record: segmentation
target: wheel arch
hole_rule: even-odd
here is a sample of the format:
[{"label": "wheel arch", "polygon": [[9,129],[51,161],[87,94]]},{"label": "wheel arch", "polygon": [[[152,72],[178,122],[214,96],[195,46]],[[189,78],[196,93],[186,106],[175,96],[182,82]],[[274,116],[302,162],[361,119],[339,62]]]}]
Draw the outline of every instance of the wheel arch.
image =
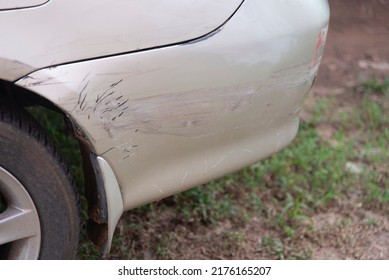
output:
[{"label": "wheel arch", "polygon": [[87,226],[88,236],[95,245],[100,248],[103,254],[109,251],[114,230],[123,210],[109,209],[113,202],[107,201],[107,196],[113,198],[117,199],[120,193],[120,189],[111,169],[106,161],[95,154],[92,146],[86,137],[84,132],[77,122],[59,107],[51,101],[35,92],[21,87],[11,82],[0,79],[0,101],[1,101],[16,107],[23,108],[33,106],[40,106],[53,111],[62,115],[66,127],[71,131],[71,135],[78,143],[79,150],[82,160],[82,166],[84,178],[84,185],[80,186],[84,194],[88,204],[88,218]]}]

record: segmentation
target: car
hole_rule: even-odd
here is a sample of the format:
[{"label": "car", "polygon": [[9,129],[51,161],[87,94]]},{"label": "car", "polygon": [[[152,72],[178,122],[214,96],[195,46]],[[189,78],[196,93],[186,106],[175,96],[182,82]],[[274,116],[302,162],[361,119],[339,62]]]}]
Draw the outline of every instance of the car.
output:
[{"label": "car", "polygon": [[327,0],[145,0],[139,1],[77,0],[3,0],[0,5],[0,141],[0,257],[6,259],[73,259],[76,255],[83,223],[78,192],[65,162],[44,130],[24,108],[39,105],[60,112],[80,145],[86,182],[84,188],[88,204],[88,231],[91,239],[105,254],[109,251],[115,227],[123,212],[183,191],[258,161],[282,149],[295,137],[299,124],[299,115],[304,99],[314,82],[324,49],[329,19],[329,6]]}]

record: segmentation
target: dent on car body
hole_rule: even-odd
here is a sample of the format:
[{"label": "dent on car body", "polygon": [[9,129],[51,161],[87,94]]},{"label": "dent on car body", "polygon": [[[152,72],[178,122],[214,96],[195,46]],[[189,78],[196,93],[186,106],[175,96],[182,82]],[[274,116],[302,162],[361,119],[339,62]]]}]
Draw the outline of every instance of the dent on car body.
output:
[{"label": "dent on car body", "polygon": [[316,50],[317,38],[327,26],[329,14],[326,1],[280,1],[256,1],[246,0],[233,18],[216,34],[194,44],[184,44],[113,57],[76,63],[39,70],[19,80],[17,84],[41,95],[60,107],[83,132],[94,153],[106,161],[115,175],[121,190],[124,211],[148,202],[168,196],[242,167],[265,157],[281,149],[293,139],[298,129],[299,114],[304,98],[311,86],[317,72],[317,60],[321,58],[321,53]]}]

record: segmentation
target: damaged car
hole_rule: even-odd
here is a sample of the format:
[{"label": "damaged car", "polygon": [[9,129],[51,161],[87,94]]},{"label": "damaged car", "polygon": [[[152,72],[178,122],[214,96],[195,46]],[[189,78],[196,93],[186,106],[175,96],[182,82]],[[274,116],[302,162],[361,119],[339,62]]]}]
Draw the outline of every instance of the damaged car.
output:
[{"label": "damaged car", "polygon": [[83,187],[88,203],[88,229],[91,240],[105,253],[109,251],[116,225],[123,212],[183,191],[258,161],[280,150],[293,140],[298,130],[300,112],[303,102],[315,79],[323,52],[329,19],[328,0],[144,0],[140,1],[76,0],[5,0],[0,2],[0,150],[0,259],[73,259],[76,255],[83,223],[78,193],[67,165],[48,135],[25,108],[39,105],[61,113],[80,145],[86,182]]}]

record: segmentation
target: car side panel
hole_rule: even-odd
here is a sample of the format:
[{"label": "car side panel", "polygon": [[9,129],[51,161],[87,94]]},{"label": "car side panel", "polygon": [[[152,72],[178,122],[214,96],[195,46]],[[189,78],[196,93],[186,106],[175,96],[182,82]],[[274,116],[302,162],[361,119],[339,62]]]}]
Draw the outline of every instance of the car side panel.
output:
[{"label": "car side panel", "polygon": [[50,0],[0,0],[0,11],[4,10],[15,9],[29,8],[38,6],[46,4]]},{"label": "car side panel", "polygon": [[117,177],[122,193],[125,210],[174,194],[259,160],[281,149],[293,139],[298,129],[300,109],[316,75],[321,57],[329,16],[327,1],[317,0],[275,0],[261,1],[247,0],[236,14],[227,24],[204,39],[180,45],[114,57],[77,63],[40,70],[20,80],[17,84],[41,95],[50,100],[66,112],[91,144],[96,154],[108,162]]},{"label": "car side panel", "polygon": [[52,0],[45,5],[33,8],[7,11],[0,11],[0,79],[13,81],[37,69],[50,66],[71,62],[161,46],[185,41],[200,37],[212,31],[221,25],[236,11],[242,0],[125,0]]}]

